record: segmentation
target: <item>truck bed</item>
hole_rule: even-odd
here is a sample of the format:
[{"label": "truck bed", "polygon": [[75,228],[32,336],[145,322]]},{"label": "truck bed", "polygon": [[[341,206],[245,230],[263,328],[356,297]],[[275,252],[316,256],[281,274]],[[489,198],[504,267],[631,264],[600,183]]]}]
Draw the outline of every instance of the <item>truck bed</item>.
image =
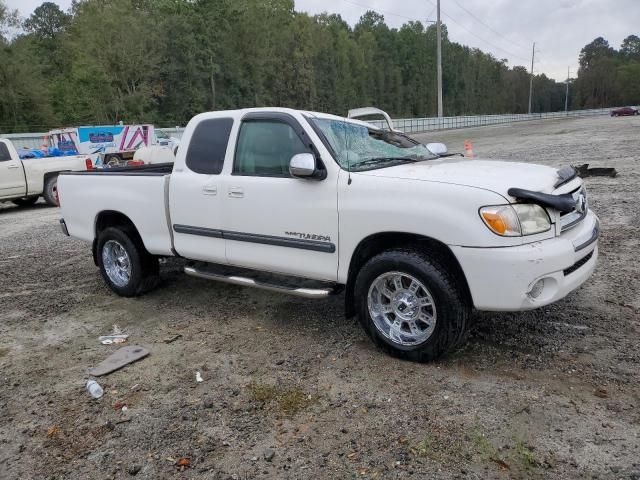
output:
[{"label": "truck bed", "polygon": [[172,255],[171,234],[168,224],[166,201],[172,164],[157,164],[148,166],[115,168],[80,172],[69,172],[61,174],[58,180],[58,193],[63,216],[66,221],[70,235],[92,242],[95,237],[95,228],[98,217],[105,212],[118,212],[128,218],[137,228],[146,248],[150,253],[158,255]]}]

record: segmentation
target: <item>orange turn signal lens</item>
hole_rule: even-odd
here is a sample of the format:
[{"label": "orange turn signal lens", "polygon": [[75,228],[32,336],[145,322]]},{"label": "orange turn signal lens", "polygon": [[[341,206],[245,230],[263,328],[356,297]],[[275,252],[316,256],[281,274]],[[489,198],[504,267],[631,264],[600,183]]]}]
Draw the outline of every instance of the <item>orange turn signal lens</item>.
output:
[{"label": "orange turn signal lens", "polygon": [[489,229],[496,234],[502,236],[521,236],[521,226],[516,212],[511,205],[500,205],[498,206],[489,206],[481,208],[479,212],[482,219]]},{"label": "orange turn signal lens", "polygon": [[483,218],[489,227],[495,232],[503,236],[507,230],[507,226],[503,219],[497,214],[488,212],[483,212],[482,215]]}]

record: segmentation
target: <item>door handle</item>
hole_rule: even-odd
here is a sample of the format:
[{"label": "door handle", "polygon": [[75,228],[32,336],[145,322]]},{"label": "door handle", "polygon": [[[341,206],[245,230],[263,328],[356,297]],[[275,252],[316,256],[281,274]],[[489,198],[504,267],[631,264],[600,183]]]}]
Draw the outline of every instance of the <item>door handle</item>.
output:
[{"label": "door handle", "polygon": [[9,169],[15,169],[19,168],[19,165],[17,164],[10,164],[6,167]]},{"label": "door handle", "polygon": [[217,186],[215,185],[205,185],[202,190],[205,195],[217,195]]},{"label": "door handle", "polygon": [[240,198],[244,197],[244,190],[240,187],[230,187],[229,189],[228,196],[232,198]]}]

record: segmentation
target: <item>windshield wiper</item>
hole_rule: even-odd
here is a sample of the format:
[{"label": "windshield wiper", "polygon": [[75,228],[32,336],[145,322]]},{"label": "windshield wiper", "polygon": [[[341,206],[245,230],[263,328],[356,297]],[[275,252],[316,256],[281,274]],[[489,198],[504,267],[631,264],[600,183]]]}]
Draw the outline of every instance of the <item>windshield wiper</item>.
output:
[{"label": "windshield wiper", "polygon": [[384,162],[391,161],[415,162],[421,161],[416,159],[408,157],[376,157],[355,163],[353,166],[357,167],[362,166],[369,165],[373,165]]}]

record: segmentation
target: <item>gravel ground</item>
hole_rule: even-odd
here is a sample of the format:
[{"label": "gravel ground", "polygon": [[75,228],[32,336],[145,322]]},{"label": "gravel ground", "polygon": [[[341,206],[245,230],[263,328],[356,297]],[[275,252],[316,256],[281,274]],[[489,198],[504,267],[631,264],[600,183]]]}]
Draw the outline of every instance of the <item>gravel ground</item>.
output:
[{"label": "gravel ground", "polygon": [[[452,151],[461,150],[464,138],[472,141],[477,156],[560,165],[588,163],[618,168],[619,178],[587,178],[591,204],[603,222],[599,268],[589,282],[562,301],[538,311],[515,314],[474,314],[476,322],[468,344],[454,355],[433,364],[414,364],[393,359],[376,350],[355,322],[342,317],[342,296],[323,301],[309,301],[186,277],[175,260],[163,265],[163,286],[140,299],[117,298],[105,288],[86,245],[58,233],[58,211],[40,204],[32,208],[0,207],[0,479],[203,478],[614,478],[640,479],[640,278],[637,258],[640,245],[640,154],[638,150],[640,119],[604,117],[523,123],[420,135],[422,140],[446,142]],[[106,395],[93,401],[84,390],[86,371],[118,347],[100,345],[97,336],[109,333],[115,323],[130,335],[130,343],[150,348],[151,356],[99,380]],[[205,381],[196,383],[197,370]]]}]

